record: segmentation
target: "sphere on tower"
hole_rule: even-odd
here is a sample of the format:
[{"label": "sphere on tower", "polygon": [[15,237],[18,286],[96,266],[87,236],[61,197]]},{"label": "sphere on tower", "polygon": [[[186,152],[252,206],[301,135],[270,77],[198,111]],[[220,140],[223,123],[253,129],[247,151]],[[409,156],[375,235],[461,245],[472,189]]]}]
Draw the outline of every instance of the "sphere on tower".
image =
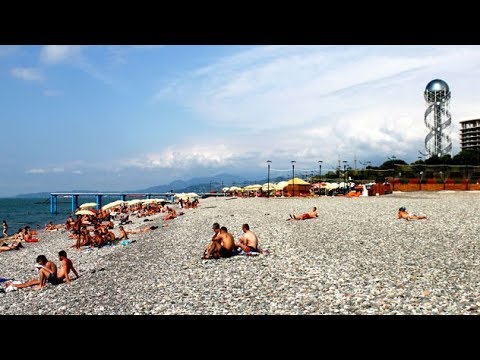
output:
[{"label": "sphere on tower", "polygon": [[451,124],[451,115],[449,109],[449,102],[451,95],[449,87],[447,83],[440,79],[434,79],[427,84],[424,92],[424,96],[427,108],[424,115],[424,121],[426,126],[429,131],[425,139],[425,146],[427,153],[431,156],[436,155],[440,157],[447,154],[451,155],[452,145],[451,139],[449,135],[449,128]]},{"label": "sphere on tower", "polygon": [[428,102],[426,103],[444,102],[450,99],[450,92],[448,84],[444,81],[439,79],[434,79],[427,84],[424,94],[425,100]]}]

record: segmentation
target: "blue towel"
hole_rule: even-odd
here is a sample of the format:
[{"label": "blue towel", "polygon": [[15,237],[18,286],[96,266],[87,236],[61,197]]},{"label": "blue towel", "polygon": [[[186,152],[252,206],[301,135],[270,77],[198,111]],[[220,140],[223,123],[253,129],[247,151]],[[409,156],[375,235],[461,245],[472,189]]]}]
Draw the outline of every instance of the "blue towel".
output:
[{"label": "blue towel", "polygon": [[14,280],[14,278],[0,278],[0,283],[6,282],[9,281]]}]

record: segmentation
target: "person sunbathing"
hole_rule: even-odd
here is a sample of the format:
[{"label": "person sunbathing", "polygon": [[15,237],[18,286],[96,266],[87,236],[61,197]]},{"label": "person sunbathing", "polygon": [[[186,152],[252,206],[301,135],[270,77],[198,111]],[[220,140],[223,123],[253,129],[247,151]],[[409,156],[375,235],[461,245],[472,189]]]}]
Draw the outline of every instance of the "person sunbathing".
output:
[{"label": "person sunbathing", "polygon": [[308,213],[305,213],[301,215],[290,215],[289,214],[290,218],[286,220],[304,220],[318,217],[317,211],[317,207],[313,207],[312,211]]},{"label": "person sunbathing", "polygon": [[117,239],[115,240],[127,240],[128,238],[127,230],[126,232],[122,225],[119,226],[120,233]]},{"label": "person sunbathing", "polygon": [[0,252],[8,251],[13,250],[19,250],[19,249],[24,246],[20,244],[22,243],[17,242],[19,243],[15,243],[9,244],[5,243],[0,246]]},{"label": "person sunbathing", "polygon": [[175,209],[171,208],[168,208],[168,213],[166,217],[163,219],[166,220],[175,219],[177,216]]},{"label": "person sunbathing", "polygon": [[242,230],[245,234],[243,236],[239,238],[239,241],[235,243],[235,247],[240,247],[245,253],[254,252],[260,252],[258,249],[258,239],[255,233],[249,229],[249,225],[247,224],[243,224],[242,226]]},{"label": "person sunbathing", "polygon": [[53,222],[51,221],[46,225],[45,230],[46,231],[58,231],[60,229],[61,225],[57,225],[53,224]]},{"label": "person sunbathing", "polygon": [[398,219],[406,219],[407,221],[414,220],[428,219],[428,217],[423,215],[419,215],[411,214],[407,212],[405,207],[400,207],[398,213]]}]

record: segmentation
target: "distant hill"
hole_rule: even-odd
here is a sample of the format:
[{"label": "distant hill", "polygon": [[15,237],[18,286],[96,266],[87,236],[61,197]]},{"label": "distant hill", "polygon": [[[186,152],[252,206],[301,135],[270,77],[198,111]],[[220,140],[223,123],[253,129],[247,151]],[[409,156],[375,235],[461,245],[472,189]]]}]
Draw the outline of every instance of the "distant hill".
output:
[{"label": "distant hill", "polygon": [[135,190],[135,192],[169,192],[171,189],[175,192],[210,192],[210,185],[214,189],[220,189],[223,183],[224,186],[232,186],[233,183],[237,184],[241,184],[245,181],[249,182],[249,180],[244,177],[224,173],[209,177],[196,177],[185,181],[183,180],[176,180],[168,184],[155,186],[139,190]]},{"label": "distant hill", "polygon": [[[122,191],[126,193],[161,193],[168,192],[172,190],[175,192],[198,192],[196,193],[209,192],[212,190],[221,190],[222,186],[227,187],[234,185],[241,187],[247,184],[257,183],[262,184],[267,182],[267,178],[254,177],[254,175],[247,177],[224,173],[209,177],[197,177],[186,180],[177,180],[173,181],[168,184],[153,186],[145,189],[129,190]],[[15,197],[19,198],[49,198],[51,192],[38,192],[36,193],[32,193],[20,194]],[[113,190],[104,191],[96,190],[68,190],[64,191],[54,191],[57,192],[76,192],[80,193],[111,192],[117,192]],[[284,177],[276,177],[269,180],[272,182],[277,182],[288,179]]]}]

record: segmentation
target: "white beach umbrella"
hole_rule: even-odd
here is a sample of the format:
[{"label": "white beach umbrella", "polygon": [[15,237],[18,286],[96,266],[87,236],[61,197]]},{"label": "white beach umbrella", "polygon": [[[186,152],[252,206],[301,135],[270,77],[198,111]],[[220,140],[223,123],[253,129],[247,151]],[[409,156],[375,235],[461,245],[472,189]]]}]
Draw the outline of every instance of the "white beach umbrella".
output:
[{"label": "white beach umbrella", "polygon": [[121,200],[117,200],[109,203],[101,207],[103,208],[100,209],[105,210],[119,206],[123,204],[125,202]]},{"label": "white beach umbrella", "polygon": [[84,209],[85,210],[80,210],[75,213],[75,215],[94,215],[96,214],[92,211]]},{"label": "white beach umbrella", "polygon": [[93,202],[89,202],[91,203],[86,203],[79,205],[80,209],[85,209],[92,208],[97,206],[97,203]]},{"label": "white beach umbrella", "polygon": [[133,199],[131,200],[126,202],[126,205],[129,206],[135,205],[143,202],[143,200],[137,199]]}]

